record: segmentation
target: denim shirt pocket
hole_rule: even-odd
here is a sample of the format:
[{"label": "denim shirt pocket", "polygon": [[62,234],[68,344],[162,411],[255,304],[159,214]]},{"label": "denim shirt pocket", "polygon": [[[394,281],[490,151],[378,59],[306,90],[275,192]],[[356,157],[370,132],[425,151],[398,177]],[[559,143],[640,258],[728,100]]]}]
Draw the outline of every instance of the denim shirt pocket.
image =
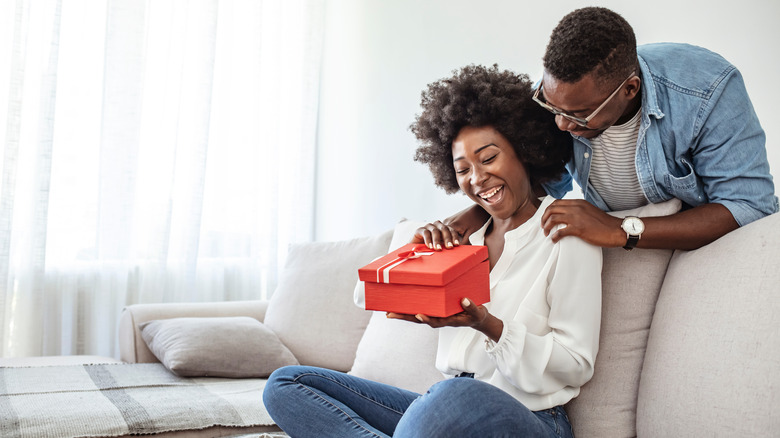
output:
[{"label": "denim shirt pocket", "polygon": [[670,194],[691,206],[696,206],[707,202],[701,182],[695,173],[692,165],[685,159],[683,158],[680,160],[684,167],[682,170],[685,175],[680,177],[675,176],[670,172],[667,177],[668,187]]}]

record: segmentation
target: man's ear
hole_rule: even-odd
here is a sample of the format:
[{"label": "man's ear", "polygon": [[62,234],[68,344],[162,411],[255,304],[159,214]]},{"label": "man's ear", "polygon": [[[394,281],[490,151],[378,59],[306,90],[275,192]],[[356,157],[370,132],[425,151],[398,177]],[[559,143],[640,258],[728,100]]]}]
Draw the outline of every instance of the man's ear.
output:
[{"label": "man's ear", "polygon": [[629,100],[634,98],[641,90],[641,78],[637,75],[635,75],[627,81],[624,89],[626,93],[625,96]]}]

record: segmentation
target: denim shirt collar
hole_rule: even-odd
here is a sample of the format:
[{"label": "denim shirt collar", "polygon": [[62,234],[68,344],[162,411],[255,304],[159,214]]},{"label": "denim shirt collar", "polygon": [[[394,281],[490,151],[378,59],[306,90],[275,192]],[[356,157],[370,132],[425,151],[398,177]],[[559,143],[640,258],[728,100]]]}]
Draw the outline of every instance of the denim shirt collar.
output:
[{"label": "denim shirt collar", "polygon": [[652,74],[647,64],[641,56],[638,56],[638,61],[640,70],[642,101],[643,120],[647,118],[647,122],[649,122],[649,116],[653,116],[657,119],[663,118],[664,114],[659,105],[657,97],[656,85],[652,79]]}]

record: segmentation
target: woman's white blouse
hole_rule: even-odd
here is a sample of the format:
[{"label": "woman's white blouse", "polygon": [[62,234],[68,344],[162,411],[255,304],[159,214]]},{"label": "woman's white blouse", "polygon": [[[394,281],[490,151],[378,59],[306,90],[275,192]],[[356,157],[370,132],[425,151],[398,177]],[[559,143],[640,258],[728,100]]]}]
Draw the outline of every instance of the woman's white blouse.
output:
[{"label": "woman's white blouse", "polygon": [[[492,314],[504,322],[504,330],[498,342],[492,342],[482,333],[470,328],[447,327],[440,329],[436,366],[445,375],[456,375],[462,372],[475,373],[475,378],[501,388],[532,410],[541,410],[564,404],[579,394],[580,387],[591,378],[598,348],[601,310],[601,280],[602,250],[575,237],[566,237],[554,244],[541,228],[541,216],[554,198],[546,197],[534,216],[520,227],[506,233],[503,252],[490,274],[491,301],[486,306]],[[470,237],[471,244],[482,245],[489,222]]]}]

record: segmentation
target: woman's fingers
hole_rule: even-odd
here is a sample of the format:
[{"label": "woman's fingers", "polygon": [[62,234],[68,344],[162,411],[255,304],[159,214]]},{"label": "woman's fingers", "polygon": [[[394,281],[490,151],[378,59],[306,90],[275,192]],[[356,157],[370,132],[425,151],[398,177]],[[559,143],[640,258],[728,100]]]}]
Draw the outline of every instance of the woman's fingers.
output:
[{"label": "woman's fingers", "polygon": [[447,248],[452,248],[460,244],[457,232],[451,227],[439,221],[433,222],[417,229],[411,243],[423,243],[429,248],[437,250],[441,250]]}]

